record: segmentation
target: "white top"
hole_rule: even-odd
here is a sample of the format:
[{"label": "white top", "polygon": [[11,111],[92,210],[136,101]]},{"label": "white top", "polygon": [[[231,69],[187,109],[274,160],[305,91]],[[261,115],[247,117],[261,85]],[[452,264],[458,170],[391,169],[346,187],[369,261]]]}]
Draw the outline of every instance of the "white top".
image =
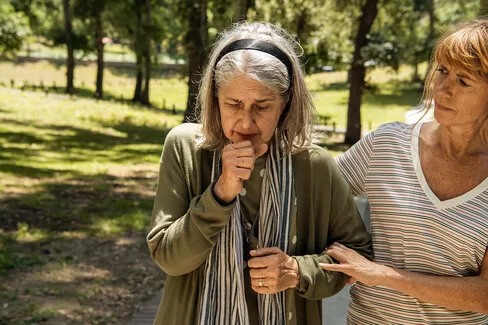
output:
[{"label": "white top", "polygon": [[[412,125],[396,122],[383,125],[354,146],[338,159],[339,167],[350,184],[354,195],[367,194],[371,208],[371,230],[376,263],[401,269],[428,274],[454,276],[468,276],[478,274],[485,251],[488,245],[488,178],[475,188],[460,196],[449,200],[440,201],[430,189],[425,179],[420,165],[418,145],[421,124]],[[347,324],[488,324],[488,315],[450,310],[433,304],[422,302],[415,298],[384,287],[369,287],[358,282],[351,290],[351,300]]]}]

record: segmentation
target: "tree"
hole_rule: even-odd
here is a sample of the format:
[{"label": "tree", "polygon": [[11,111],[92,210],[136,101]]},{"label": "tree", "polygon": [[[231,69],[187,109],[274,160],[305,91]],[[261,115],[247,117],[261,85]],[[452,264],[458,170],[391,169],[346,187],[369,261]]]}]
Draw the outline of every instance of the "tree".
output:
[{"label": "tree", "polygon": [[364,63],[361,51],[368,41],[367,36],[372,26],[378,11],[378,0],[367,0],[362,9],[362,15],[360,19],[358,30],[354,42],[354,51],[349,74],[350,86],[350,90],[347,120],[347,126],[345,138],[345,143],[349,144],[353,144],[360,140],[361,136],[361,114],[360,116],[361,99],[364,83],[366,69]]},{"label": "tree", "polygon": [[88,22],[85,28],[89,33],[93,35],[94,46],[97,56],[97,66],[96,85],[95,98],[103,98],[103,85],[104,63],[104,21],[103,14],[108,1],[110,5],[110,0],[75,0],[73,7],[73,12],[75,17],[83,19],[84,22]]},{"label": "tree", "polygon": [[15,12],[13,7],[7,3],[2,3],[0,6],[0,54],[11,56],[15,54],[21,48],[25,35],[29,33],[27,19],[21,12]]},{"label": "tree", "polygon": [[75,63],[74,56],[74,50],[72,32],[72,20],[71,15],[70,0],[63,0],[63,7],[65,27],[66,31],[65,36],[66,34],[67,56],[67,72],[66,74],[67,78],[66,93],[70,94],[74,94],[74,83],[73,85]]},{"label": "tree", "polygon": [[487,15],[488,15],[488,0],[480,0],[480,15],[484,16]]},{"label": "tree", "polygon": [[[180,17],[174,13],[173,4],[172,0],[151,0],[131,0],[122,2],[118,1],[110,2],[111,6],[106,12],[106,17],[114,37],[119,42],[129,45],[136,57],[136,83],[133,96],[131,101],[141,103],[144,105],[151,105],[149,100],[151,71],[153,67],[153,63],[156,62],[155,44],[160,48],[163,40],[167,41],[170,37],[166,30],[174,27],[174,21],[179,21]],[[174,34],[179,35],[179,30],[175,27]]]},{"label": "tree", "polygon": [[238,0],[234,2],[235,6],[235,13],[234,20],[237,21],[244,21],[247,19],[247,15],[250,8],[254,7],[255,3],[254,4],[254,0]]},{"label": "tree", "polygon": [[202,72],[202,68],[206,59],[206,55],[202,50],[206,48],[208,43],[207,6],[207,0],[198,0],[194,1],[186,0],[186,16],[188,23],[188,27],[186,37],[187,58],[188,72],[189,70],[188,87],[189,91],[188,93],[187,106],[185,111],[184,120],[186,122],[193,122],[197,119],[196,112],[197,98],[200,79]]},{"label": "tree", "polygon": [[95,36],[97,55],[97,68],[96,85],[96,89],[95,96],[100,99],[103,98],[103,85],[104,63],[104,27],[102,17],[102,13],[104,9],[104,0],[98,0],[97,3],[100,8],[94,12],[95,26]]},{"label": "tree", "polygon": [[151,61],[151,42],[152,44],[151,33],[152,26],[151,17],[151,0],[144,0],[145,8],[145,13],[144,36],[144,48],[143,52],[144,64],[144,82],[140,101],[143,105],[150,106],[149,95],[150,83]]},{"label": "tree", "polygon": [[135,11],[136,21],[134,35],[134,51],[136,55],[136,83],[133,97],[132,102],[142,102],[142,86],[144,74],[143,65],[143,44],[142,40],[143,36],[143,27],[142,14],[143,16],[142,1],[140,0],[135,0]]}]

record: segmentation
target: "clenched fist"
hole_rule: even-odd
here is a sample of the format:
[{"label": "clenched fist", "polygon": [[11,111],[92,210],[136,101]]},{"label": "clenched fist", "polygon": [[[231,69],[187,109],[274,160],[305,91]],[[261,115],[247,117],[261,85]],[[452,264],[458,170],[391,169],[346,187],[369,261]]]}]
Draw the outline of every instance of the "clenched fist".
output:
[{"label": "clenched fist", "polygon": [[253,145],[251,141],[241,141],[241,142],[229,144],[224,147],[222,155],[222,173],[219,178],[214,187],[214,194],[223,201],[229,203],[239,194],[242,189],[244,181],[249,179],[254,168],[254,165],[256,158],[262,155],[268,150],[268,146],[264,143],[256,145]]}]

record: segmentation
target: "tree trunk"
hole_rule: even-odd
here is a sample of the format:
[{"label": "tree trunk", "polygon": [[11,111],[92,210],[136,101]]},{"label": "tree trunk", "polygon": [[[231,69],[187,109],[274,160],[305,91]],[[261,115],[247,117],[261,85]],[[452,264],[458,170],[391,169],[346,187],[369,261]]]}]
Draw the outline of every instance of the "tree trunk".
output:
[{"label": "tree trunk", "polygon": [[435,13],[434,0],[429,0],[428,3],[429,26],[429,32],[427,42],[428,56],[429,60],[428,61],[428,65],[424,79],[424,81],[428,74],[431,69],[431,65],[432,63],[430,58],[431,58],[434,46],[435,38]]},{"label": "tree trunk", "polygon": [[184,117],[184,122],[195,122],[197,118],[196,112],[197,98],[201,73],[201,69],[204,63],[205,59],[202,51],[206,46],[208,38],[207,15],[206,16],[207,0],[200,0],[196,1],[188,1],[189,5],[188,11],[189,25],[187,36],[188,69],[189,73],[188,87],[189,91],[188,96],[187,105]]},{"label": "tree trunk", "polygon": [[488,0],[480,0],[480,16],[484,16],[488,15]]},{"label": "tree trunk", "polygon": [[96,90],[95,97],[100,99],[103,98],[103,85],[104,63],[104,47],[103,40],[104,34],[103,27],[103,23],[101,15],[103,10],[95,10],[95,20],[96,38],[97,60],[97,69],[96,86]]},{"label": "tree trunk", "polygon": [[236,0],[235,2],[236,8],[234,17],[236,22],[240,21],[244,21],[247,20],[247,16],[248,10],[254,6],[254,0]]},{"label": "tree trunk", "polygon": [[367,0],[362,9],[362,13],[357,34],[355,39],[354,46],[355,46],[350,71],[350,91],[348,108],[347,127],[345,138],[345,144],[353,144],[360,140],[361,136],[361,117],[360,113],[361,99],[366,69],[365,68],[361,52],[361,50],[367,43],[367,36],[372,26],[378,11],[377,7],[378,3],[378,0]]},{"label": "tree trunk", "polygon": [[132,101],[135,102],[141,102],[142,88],[143,79],[144,75],[143,68],[143,59],[141,54],[140,53],[136,53],[136,84],[134,94]]},{"label": "tree trunk", "polygon": [[74,86],[73,82],[74,78],[74,69],[75,65],[74,54],[74,50],[72,32],[72,24],[70,4],[70,0],[63,0],[63,5],[64,17],[66,33],[67,57],[67,72],[66,74],[67,78],[66,93],[70,94],[74,94]]},{"label": "tree trunk", "polygon": [[135,12],[136,20],[135,33],[134,46],[136,57],[136,84],[132,101],[135,102],[141,102],[141,94],[143,78],[143,59],[141,42],[142,32],[142,14],[141,10],[140,1],[138,0],[136,2],[136,8]]},{"label": "tree trunk", "polygon": [[146,20],[144,31],[145,43],[143,54],[144,62],[144,82],[141,99],[141,103],[146,106],[150,106],[149,95],[150,82],[151,62],[151,0],[145,0]]}]

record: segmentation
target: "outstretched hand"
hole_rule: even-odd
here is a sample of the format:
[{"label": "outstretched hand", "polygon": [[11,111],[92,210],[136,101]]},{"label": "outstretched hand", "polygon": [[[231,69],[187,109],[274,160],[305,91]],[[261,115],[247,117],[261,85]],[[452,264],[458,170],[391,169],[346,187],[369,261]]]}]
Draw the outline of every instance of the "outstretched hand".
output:
[{"label": "outstretched hand", "polygon": [[254,291],[261,294],[272,294],[280,292],[289,288],[295,288],[299,282],[299,270],[297,261],[285,253],[278,247],[268,247],[250,251],[252,258],[248,260],[248,265],[250,270],[251,284]]},{"label": "outstretched hand", "polygon": [[371,286],[379,285],[385,273],[388,269],[387,267],[368,260],[359,254],[354,250],[347,247],[337,242],[335,242],[326,249],[325,253],[340,262],[340,264],[333,264],[319,263],[320,267],[325,270],[341,272],[351,277],[351,278],[347,283],[349,284],[356,280]]},{"label": "outstretched hand", "polygon": [[222,157],[222,173],[219,178],[214,187],[214,193],[217,197],[225,202],[229,203],[239,194],[242,189],[244,181],[249,179],[254,168],[254,165],[256,158],[262,155],[268,150],[268,146],[264,143],[256,145],[253,145],[251,141],[242,141],[240,142],[226,145],[223,150]]}]

